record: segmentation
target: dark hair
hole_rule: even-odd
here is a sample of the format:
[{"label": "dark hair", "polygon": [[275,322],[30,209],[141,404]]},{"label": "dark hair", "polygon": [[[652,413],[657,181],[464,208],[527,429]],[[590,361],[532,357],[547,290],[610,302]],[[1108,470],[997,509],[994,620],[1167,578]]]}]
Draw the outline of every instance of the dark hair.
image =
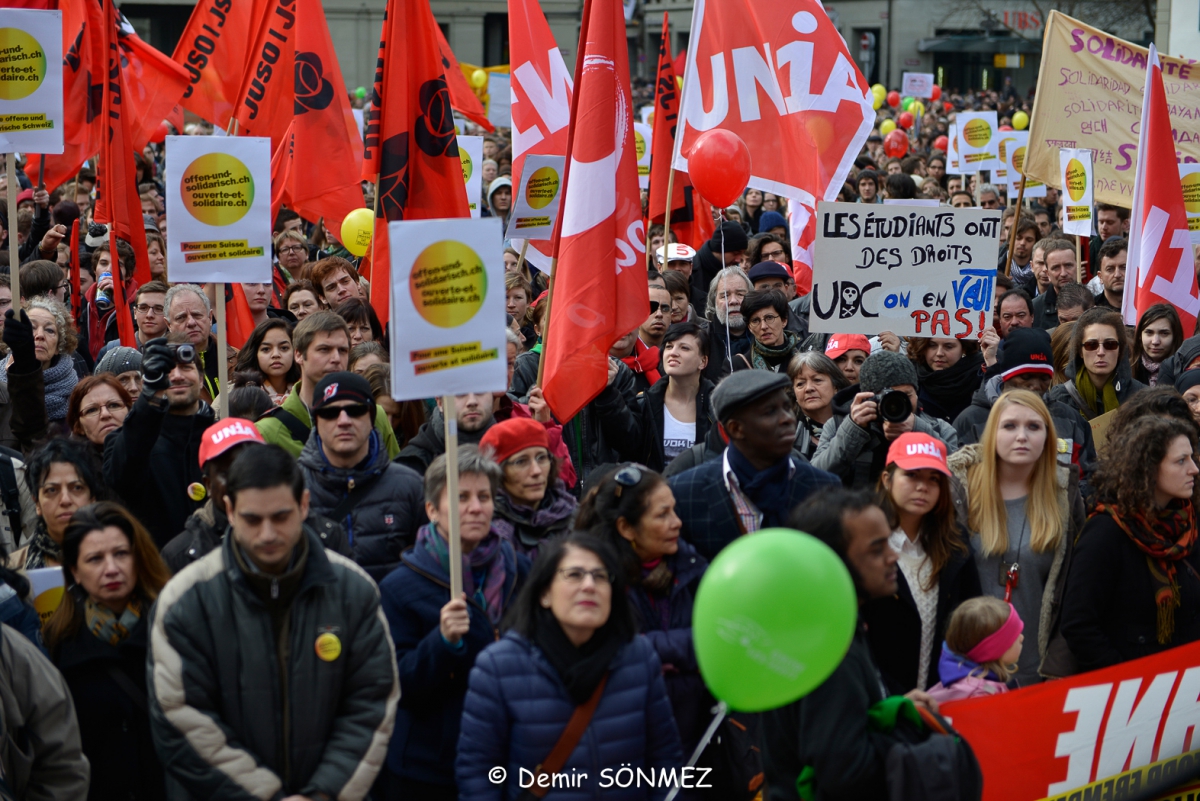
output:
[{"label": "dark hair", "polygon": [[96,248],[92,254],[92,260],[93,272],[98,274],[98,266],[99,256],[105,252],[110,252],[110,260],[115,260],[120,265],[119,276],[122,280],[126,280],[126,274],[132,276],[136,266],[136,256],[131,245],[123,240],[116,240],[116,250],[115,259],[112,253],[113,240],[111,238]]},{"label": "dark hair", "polygon": [[1036,240],[1040,235],[1040,230],[1037,224],[1035,217],[1027,214],[1021,214],[1015,223],[1017,234],[1018,236],[1027,231],[1033,231]]},{"label": "dark hair", "polygon": [[[913,337],[908,340],[907,357],[917,366],[918,372],[931,369],[925,361],[925,355],[933,341],[933,337]],[[963,358],[968,358],[980,352],[980,345],[978,341],[964,338],[957,341],[962,345]],[[940,339],[945,337],[937,337]]]},{"label": "dark hair", "polygon": [[306,355],[308,348],[312,343],[317,333],[329,333],[342,332],[346,336],[349,343],[349,331],[345,320],[333,312],[323,310],[311,313],[298,323],[292,332],[293,348],[298,355]]},{"label": "dark hair", "polygon": [[166,283],[159,281],[150,281],[140,286],[136,292],[134,298],[135,303],[140,299],[142,295],[150,293],[160,293],[165,295],[170,290]]},{"label": "dark hair", "polygon": [[83,377],[78,382],[69,396],[66,420],[67,427],[72,433],[79,434],[77,427],[81,418],[82,404],[84,397],[99,386],[106,386],[115,391],[127,410],[133,406],[133,399],[114,374],[106,373]]},{"label": "dark hair", "polygon": [[608,632],[623,642],[630,642],[637,631],[626,590],[626,582],[619,559],[607,542],[588,533],[573,531],[562,536],[545,540],[539,548],[539,554],[503,624],[505,630],[512,630],[532,640],[538,628],[542,597],[550,587],[569,548],[577,548],[591,552],[598,557],[611,577],[611,600],[609,617],[600,631]]},{"label": "dark hair", "polygon": [[[1167,454],[1171,442],[1180,436],[1186,436],[1195,452],[1197,443],[1196,426],[1174,417],[1142,416],[1131,423],[1115,440],[1111,438],[1092,481],[1100,501],[1114,504],[1124,513],[1144,512],[1153,509],[1156,503],[1155,492],[1159,466]],[[1200,482],[1196,482],[1193,491],[1193,503],[1200,499]]]},{"label": "dark hair", "polygon": [[710,340],[706,330],[695,322],[684,321],[672,324],[664,335],[659,347],[660,353],[665,351],[667,345],[678,340],[684,336],[692,336],[696,338],[701,355],[707,358],[710,353]]},{"label": "dark hair", "polygon": [[283,297],[283,308],[288,310],[288,305],[292,296],[301,291],[307,291],[312,294],[318,305],[319,308],[323,302],[323,297],[311,280],[305,279],[297,279],[287,287]]},{"label": "dark hair", "polygon": [[[641,583],[641,561],[630,544],[619,532],[618,521],[623,518],[628,524],[636,526],[649,510],[649,497],[666,482],[661,475],[642,466],[629,464],[618,466],[605,472],[585,495],[578,508],[576,516],[576,527],[601,540],[610,542],[621,560],[626,580],[635,587]],[[641,471],[642,476],[636,485],[628,488],[615,481],[616,474],[631,467]]]},{"label": "dark hair", "polygon": [[1119,221],[1124,221],[1130,219],[1131,209],[1107,203],[1098,203],[1096,206],[1097,219],[1100,211],[1116,211]]},{"label": "dark hair", "polygon": [[1142,342],[1142,335],[1144,330],[1150,323],[1160,320],[1167,320],[1172,336],[1172,342],[1170,351],[1163,360],[1170,358],[1180,347],[1184,339],[1184,335],[1180,318],[1174,305],[1163,303],[1153,305],[1144,312],[1139,320],[1133,337],[1131,361],[1132,370],[1134,379],[1144,382],[1148,382],[1148,372],[1142,362],[1144,354]]},{"label": "dark hair", "polygon": [[647,278],[648,284],[653,284],[662,281],[662,274],[658,271],[654,269],[647,269]]},{"label": "dark hair", "polygon": [[[970,553],[957,521],[950,478],[938,471],[936,478],[940,490],[937,504],[923,516],[920,526],[921,543],[930,563],[927,591],[936,588],[940,574],[956,553]],[[900,529],[899,511],[892,502],[890,491],[884,485],[884,475],[888,477],[889,482],[894,481],[896,472],[901,468],[894,462],[886,467],[880,475],[878,486],[879,499],[892,530]]]},{"label": "dark hair", "polygon": [[22,295],[28,298],[44,295],[52,295],[62,283],[64,278],[64,272],[58,264],[52,261],[39,259],[21,265],[19,272]]},{"label": "dark hair", "polygon": [[359,284],[359,274],[352,263],[341,257],[331,256],[316,262],[312,267],[309,278],[317,289],[318,297],[323,298],[324,294],[323,284],[326,279],[335,275],[337,271],[344,270],[355,284]]},{"label": "dark hair", "polygon": [[296,219],[301,219],[300,215],[296,212],[290,209],[282,208],[276,216],[273,227],[273,234],[277,234],[282,231],[287,224]]},{"label": "dark hair", "polygon": [[352,372],[355,365],[358,361],[367,356],[372,354],[377,355],[383,360],[384,365],[389,364],[389,356],[388,352],[379,341],[374,340],[367,342],[362,342],[356,345],[351,348],[348,361],[347,370]]},{"label": "dark hair", "polygon": [[305,487],[303,474],[295,458],[278,445],[270,444],[257,448],[247,449],[236,458],[227,475],[226,493],[232,504],[236,505],[237,494],[246,489],[269,489],[281,486],[288,486],[298,503],[302,498]]},{"label": "dark hair", "polygon": [[[269,332],[276,329],[280,329],[287,333],[290,341],[291,337],[290,324],[284,318],[269,318],[256,326],[244,345],[238,353],[234,370],[240,372],[253,370],[262,373],[258,360],[258,351]],[[293,355],[293,364],[284,377],[288,385],[294,384],[301,379],[301,370]]]},{"label": "dark hair", "polygon": [[1194,428],[1196,436],[1200,437],[1200,426],[1196,423],[1187,403],[1173,386],[1169,385],[1164,386],[1160,385],[1132,394],[1126,402],[1122,403],[1114,414],[1107,433],[1107,442],[1113,442],[1122,437],[1126,429],[1135,421],[1143,417],[1175,418]]},{"label": "dark hair", "polygon": [[916,197],[917,190],[915,182],[910,175],[901,172],[888,175],[885,181],[886,191],[889,199],[911,199]]},{"label": "dark hair", "polygon": [[1012,278],[1002,273],[998,273],[995,280],[996,285],[1007,291],[1013,289],[1015,285]]},{"label": "dark hair", "polygon": [[749,264],[754,265],[764,260],[760,255],[763,248],[767,243],[775,243],[780,245],[784,251],[786,260],[789,265],[792,260],[792,252],[789,244],[784,238],[774,234],[762,233],[751,238],[747,252],[747,260]]},{"label": "dark hair", "polygon": [[368,325],[372,332],[372,341],[383,341],[383,328],[372,307],[359,298],[350,298],[343,302],[333,312],[343,318],[347,324]]},{"label": "dark hair", "polygon": [[80,219],[80,210],[77,204],[72,200],[61,200],[56,203],[51,211],[52,223],[64,225],[68,232],[68,234],[74,222]]},{"label": "dark hair", "polygon": [[668,270],[660,274],[666,289],[672,296],[682,293],[688,296],[690,303],[690,289],[688,279],[680,272],[673,270]]},{"label": "dark hair", "polygon": [[876,498],[865,490],[853,490],[838,486],[812,495],[792,511],[789,518],[789,527],[815,537],[833,550],[848,568],[860,596],[862,592],[862,578],[849,558],[844,523],[847,515],[860,514],[873,507],[878,508]]},{"label": "dark hair", "polygon": [[972,207],[975,205],[974,197],[971,192],[965,189],[960,189],[950,193],[950,201],[952,205],[954,198],[964,194],[969,200]]},{"label": "dark hair", "polygon": [[742,301],[741,314],[748,324],[752,315],[764,309],[771,308],[776,311],[785,325],[789,318],[789,309],[786,298],[779,290],[750,290]]},{"label": "dark hair", "polygon": [[1002,294],[998,300],[996,306],[996,314],[998,315],[1003,304],[1007,299],[1016,297],[1022,300],[1025,304],[1031,317],[1034,315],[1032,301],[1027,293],[1021,289],[1010,289]]},{"label": "dark hair", "polygon": [[1105,241],[1099,250],[1097,258],[1097,266],[1101,265],[1104,259],[1110,259],[1114,258],[1122,252],[1128,251],[1128,242],[1125,238],[1114,236]]},{"label": "dark hair", "polygon": [[274,407],[271,397],[266,390],[258,383],[244,383],[240,385],[235,384],[229,395],[229,416],[256,422]]},{"label": "dark hair", "polygon": [[1087,328],[1094,325],[1104,325],[1113,328],[1118,345],[1118,363],[1128,358],[1129,351],[1124,321],[1119,312],[1106,307],[1095,307],[1086,311],[1076,320],[1071,341],[1071,350],[1072,358],[1077,370],[1082,368],[1082,350],[1081,345]]},{"label": "dark hair", "polygon": [[56,463],[70,463],[75,469],[79,478],[88,486],[94,500],[108,499],[107,490],[88,451],[78,442],[55,438],[50,440],[33,452],[26,464],[25,475],[27,486],[36,501],[40,487],[47,477],[52,465]]},{"label": "dark hair", "polygon": [[1056,290],[1057,298],[1057,308],[1062,309],[1067,309],[1079,307],[1086,311],[1094,307],[1095,303],[1095,298],[1090,289],[1076,281],[1071,281]]},{"label": "dark hair", "polygon": [[879,188],[879,174],[873,170],[867,169],[859,172],[856,183],[860,183],[864,180],[869,180],[875,185],[877,192]]}]

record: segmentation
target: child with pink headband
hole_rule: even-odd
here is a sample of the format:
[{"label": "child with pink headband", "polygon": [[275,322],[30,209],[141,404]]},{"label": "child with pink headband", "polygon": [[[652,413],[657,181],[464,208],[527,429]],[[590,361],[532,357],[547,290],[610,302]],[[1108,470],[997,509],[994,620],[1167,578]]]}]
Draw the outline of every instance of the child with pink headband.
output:
[{"label": "child with pink headband", "polygon": [[1023,622],[1013,606],[993,597],[983,596],[964,601],[950,617],[938,668],[941,682],[929,690],[929,694],[940,703],[1007,692],[1006,683],[1016,668],[1023,644]]}]

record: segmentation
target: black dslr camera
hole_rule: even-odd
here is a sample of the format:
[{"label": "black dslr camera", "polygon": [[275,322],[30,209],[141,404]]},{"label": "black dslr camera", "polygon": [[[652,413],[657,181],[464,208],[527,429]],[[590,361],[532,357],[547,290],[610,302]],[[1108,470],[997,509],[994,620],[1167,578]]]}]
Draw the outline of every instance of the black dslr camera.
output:
[{"label": "black dslr camera", "polygon": [[899,390],[889,388],[876,395],[873,399],[877,406],[879,416],[884,422],[903,423],[914,413],[912,402],[908,394]]}]

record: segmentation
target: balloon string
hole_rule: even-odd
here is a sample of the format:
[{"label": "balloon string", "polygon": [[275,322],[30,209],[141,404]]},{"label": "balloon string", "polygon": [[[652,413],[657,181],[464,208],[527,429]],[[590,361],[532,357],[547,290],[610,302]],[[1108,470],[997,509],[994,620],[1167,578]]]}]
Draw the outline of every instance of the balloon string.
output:
[{"label": "balloon string", "polygon": [[[725,293],[726,310],[725,323],[725,329],[727,344],[727,358],[729,362],[731,373],[734,369],[732,354],[729,318],[730,314],[729,305],[729,296],[730,290],[728,286],[728,275],[725,279],[726,286]],[[719,226],[721,235],[721,269],[718,275],[728,269],[725,260],[725,237],[723,225],[726,220],[725,208],[722,208],[719,213],[721,222]],[[718,290],[720,290],[720,277],[718,283]]]},{"label": "balloon string", "polygon": [[[718,728],[728,713],[727,703],[720,700],[711,710],[715,716],[689,759],[687,767],[694,767],[705,749],[715,735]],[[675,784],[664,801],[673,801],[681,789],[681,784]]]}]

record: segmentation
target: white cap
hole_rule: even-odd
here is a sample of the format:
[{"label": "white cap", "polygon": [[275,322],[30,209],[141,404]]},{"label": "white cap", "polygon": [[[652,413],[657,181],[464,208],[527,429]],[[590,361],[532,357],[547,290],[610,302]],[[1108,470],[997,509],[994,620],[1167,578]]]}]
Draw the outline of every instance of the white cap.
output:
[{"label": "white cap", "polygon": [[664,252],[666,252],[666,261],[691,261],[696,254],[695,250],[689,246],[682,244],[673,243],[663,247],[659,248],[656,253],[657,264],[664,264]]}]

